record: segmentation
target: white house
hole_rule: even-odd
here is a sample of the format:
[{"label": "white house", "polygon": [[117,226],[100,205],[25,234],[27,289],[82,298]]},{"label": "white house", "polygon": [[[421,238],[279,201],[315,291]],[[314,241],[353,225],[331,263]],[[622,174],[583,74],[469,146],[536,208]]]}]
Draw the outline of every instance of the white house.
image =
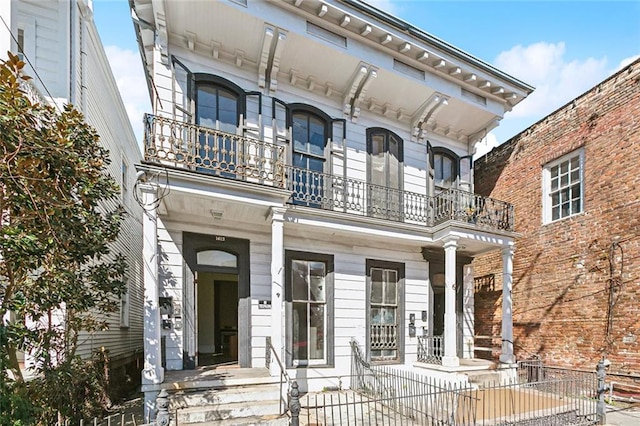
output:
[{"label": "white house", "polygon": [[[102,145],[109,150],[111,161],[109,172],[121,187],[121,203],[127,212],[119,239],[112,248],[126,256],[128,263],[127,281],[128,291],[121,301],[120,313],[107,318],[110,329],[80,336],[78,354],[86,357],[102,347],[108,349],[111,360],[111,377],[118,382],[120,373],[133,375],[142,356],[143,321],[142,290],[142,209],[134,199],[135,165],[141,161],[141,153],[130,123],[93,20],[90,0],[12,0],[0,2],[0,13],[3,23],[0,27],[0,52],[11,51],[20,54],[26,64],[25,73],[33,77],[30,81],[31,94],[59,106],[70,103],[83,113],[87,122],[97,130]],[[29,367],[29,354],[23,362]]]},{"label": "white house", "polygon": [[462,359],[473,358],[473,256],[493,251],[501,252],[505,276],[502,362],[512,363],[510,277],[514,246],[513,209],[508,203],[474,195],[472,163],[473,145],[498,124],[503,115],[532,92],[532,87],[418,28],[357,0],[303,0],[186,2],[130,0],[153,109],[146,117],[144,160],[137,168],[144,173],[140,186],[147,210],[144,221],[145,303],[145,361],[142,385],[149,402],[165,380],[165,372],[233,362],[243,368],[264,367],[269,340],[289,373],[306,391],[332,386],[349,376],[352,338],[358,341],[370,361],[419,368],[437,363],[439,371],[456,370]]}]

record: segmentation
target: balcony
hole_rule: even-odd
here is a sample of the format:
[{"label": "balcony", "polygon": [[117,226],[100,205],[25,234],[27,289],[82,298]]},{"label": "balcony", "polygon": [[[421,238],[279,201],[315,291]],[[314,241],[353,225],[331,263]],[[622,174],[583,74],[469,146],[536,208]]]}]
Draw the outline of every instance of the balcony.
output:
[{"label": "balcony", "polygon": [[436,226],[449,221],[456,221],[491,230],[513,231],[514,221],[513,206],[505,202],[455,189],[447,190],[433,197],[418,193],[370,184],[361,180],[294,167],[286,164],[286,147],[269,143],[253,138],[224,132],[162,117],[145,115],[144,159],[146,163],[173,167],[250,183],[286,189],[291,193],[290,204],[300,205],[399,222],[430,226]]}]

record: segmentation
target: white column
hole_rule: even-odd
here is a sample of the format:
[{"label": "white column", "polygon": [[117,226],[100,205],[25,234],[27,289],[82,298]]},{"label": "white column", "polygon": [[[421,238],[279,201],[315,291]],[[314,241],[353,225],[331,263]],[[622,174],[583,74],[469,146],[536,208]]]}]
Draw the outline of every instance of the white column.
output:
[{"label": "white column", "polygon": [[445,303],[444,326],[444,355],[442,361],[442,366],[452,366],[454,367],[459,365],[459,359],[457,355],[456,293],[456,260],[457,238],[450,238],[445,240],[444,244],[445,258]]},{"label": "white column", "polygon": [[[164,370],[162,366],[161,339],[161,329],[159,309],[158,264],[157,219],[157,188],[149,184],[141,184],[140,188],[142,193],[142,198],[145,209],[143,216],[143,254],[144,306],[144,365],[142,373],[142,385],[144,391],[145,385],[152,385],[162,383],[164,379]],[[145,417],[152,412],[155,402],[155,392],[145,392]]]},{"label": "white column", "polygon": [[[272,230],[272,238],[271,277],[272,281],[271,288],[271,341],[282,362],[284,362],[284,334],[283,330],[284,326],[284,313],[283,309],[284,301],[285,272],[284,255],[284,214],[286,210],[283,208],[272,208],[271,212]],[[279,366],[273,359],[270,368],[272,376],[279,374]]]},{"label": "white column", "polygon": [[502,311],[502,349],[500,357],[500,362],[505,363],[515,363],[515,358],[513,348],[513,331],[512,308],[512,283],[513,263],[514,245],[502,248],[503,276]]},{"label": "white column", "polygon": [[463,341],[463,358],[470,359],[474,358],[474,317],[475,313],[474,298],[474,270],[472,264],[468,264],[463,266]]}]

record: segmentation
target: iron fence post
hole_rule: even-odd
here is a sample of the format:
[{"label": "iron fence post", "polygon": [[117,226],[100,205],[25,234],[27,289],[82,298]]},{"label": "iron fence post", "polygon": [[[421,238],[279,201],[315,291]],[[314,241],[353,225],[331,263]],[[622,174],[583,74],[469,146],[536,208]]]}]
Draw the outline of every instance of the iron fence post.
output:
[{"label": "iron fence post", "polygon": [[299,426],[299,417],[301,409],[299,398],[299,387],[297,381],[293,381],[291,385],[290,397],[289,402],[289,409],[291,413],[291,426]]},{"label": "iron fence post", "polygon": [[168,392],[163,388],[158,395],[156,399],[156,406],[158,411],[156,417],[155,424],[158,426],[168,426],[170,423],[170,418],[168,409],[169,405]]},{"label": "iron fence post", "polygon": [[598,398],[596,410],[596,415],[598,424],[603,425],[606,423],[606,413],[605,394],[608,389],[608,387],[605,382],[606,376],[606,369],[610,364],[609,360],[603,359],[598,362],[597,367],[596,373],[597,379],[597,386]]}]

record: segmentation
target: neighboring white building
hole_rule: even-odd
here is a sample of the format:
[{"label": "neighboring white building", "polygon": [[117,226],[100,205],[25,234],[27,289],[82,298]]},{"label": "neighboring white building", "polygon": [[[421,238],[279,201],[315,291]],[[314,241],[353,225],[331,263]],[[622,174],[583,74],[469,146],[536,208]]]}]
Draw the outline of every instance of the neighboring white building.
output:
[{"label": "neighboring white building", "polygon": [[111,161],[109,172],[122,188],[120,201],[126,211],[120,237],[113,247],[114,252],[119,252],[126,256],[128,263],[127,281],[128,294],[121,299],[121,312],[108,318],[109,330],[81,335],[78,353],[85,357],[102,347],[109,350],[112,370],[111,377],[117,381],[119,372],[129,369],[128,374],[136,381],[143,349],[142,262],[142,209],[134,199],[135,165],[141,161],[141,153],[130,123],[93,20],[90,0],[13,0],[0,2],[0,12],[3,22],[0,26],[0,52],[9,51],[23,55],[26,64],[25,73],[33,77],[30,82],[35,94],[61,107],[69,102],[83,113],[87,122],[97,130],[102,145],[109,150]]},{"label": "neighboring white building", "polygon": [[[482,253],[501,250],[506,278],[510,276],[514,237],[512,209],[507,203],[473,195],[472,157],[474,144],[498,124],[502,117],[534,89],[484,62],[392,16],[356,0],[304,0],[183,2],[130,0],[154,111],[146,117],[144,161],[136,167],[146,174],[141,185],[148,212],[144,220],[145,302],[146,311],[144,388],[149,402],[164,380],[164,370],[178,370],[231,361],[242,367],[263,367],[268,337],[290,373],[306,391],[335,386],[350,373],[350,339],[359,341],[369,360],[417,368],[416,361],[439,364],[438,371],[454,371],[462,358],[474,358],[472,257]],[[510,312],[505,309],[502,362],[513,363]]]}]

